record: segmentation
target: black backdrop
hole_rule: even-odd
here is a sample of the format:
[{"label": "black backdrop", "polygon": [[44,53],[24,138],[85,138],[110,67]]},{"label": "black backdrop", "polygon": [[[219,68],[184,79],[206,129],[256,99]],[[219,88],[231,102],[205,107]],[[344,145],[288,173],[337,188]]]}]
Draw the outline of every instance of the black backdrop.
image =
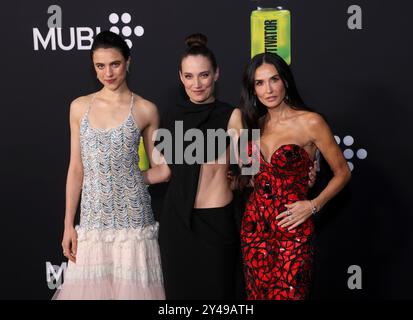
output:
[{"label": "black backdrop", "polygon": [[[50,46],[34,51],[33,28],[38,28],[43,37],[47,35],[48,6],[55,4],[62,8],[64,45],[70,43],[69,28],[83,27],[107,29],[113,25],[108,18],[111,13],[131,13],[130,27],[141,26],[145,29],[142,37],[130,36],[133,46],[130,86],[137,93],[156,103],[162,112],[174,101],[179,88],[177,66],[184,44],[183,40],[189,33],[202,32],[208,35],[210,47],[215,51],[221,70],[217,97],[234,105],[238,104],[242,68],[249,58],[250,46],[249,16],[255,5],[249,0],[113,1],[14,1],[1,2],[1,126],[1,172],[0,299],[49,299],[53,293],[46,284],[46,261],[59,266],[63,261],[60,244],[63,228],[65,181],[69,157],[69,138],[68,115],[70,100],[99,88],[93,74],[87,50],[51,50]],[[292,11],[292,66],[301,93],[308,104],[326,116],[334,132],[342,142],[345,136],[353,136],[354,143],[348,146],[341,142],[340,147],[354,150],[365,149],[369,155],[364,159],[350,158],[354,167],[352,181],[339,197],[332,202],[317,219],[318,233],[313,299],[412,299],[413,240],[410,190],[412,151],[409,141],[413,113],[411,100],[412,68],[411,20],[412,4],[404,0],[383,1],[377,0],[294,1],[272,0],[263,4],[284,5]],[[349,5],[358,4],[362,10],[362,30],[350,30],[347,25]],[[348,269],[352,264],[362,268],[362,290],[350,290],[347,285]],[[152,189],[154,209],[158,212],[162,199],[162,185]],[[322,167],[316,189],[321,187],[328,177],[328,170]]]}]

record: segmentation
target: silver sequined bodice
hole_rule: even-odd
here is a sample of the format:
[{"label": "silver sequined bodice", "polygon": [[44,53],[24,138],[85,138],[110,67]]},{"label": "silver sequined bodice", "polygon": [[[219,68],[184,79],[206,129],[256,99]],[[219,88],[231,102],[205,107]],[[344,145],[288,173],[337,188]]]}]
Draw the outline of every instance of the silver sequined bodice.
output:
[{"label": "silver sequined bodice", "polygon": [[[88,115],[91,107],[81,120],[80,133],[81,154],[84,172],[81,206],[80,227],[84,229],[99,229],[103,230],[110,229],[141,228],[155,223],[151,207],[151,199],[143,178],[142,173],[138,167],[139,159],[138,151],[141,134],[136,125],[131,110],[125,122],[113,129],[98,129],[90,126]],[[132,95],[131,109],[133,105],[133,97]]]}]

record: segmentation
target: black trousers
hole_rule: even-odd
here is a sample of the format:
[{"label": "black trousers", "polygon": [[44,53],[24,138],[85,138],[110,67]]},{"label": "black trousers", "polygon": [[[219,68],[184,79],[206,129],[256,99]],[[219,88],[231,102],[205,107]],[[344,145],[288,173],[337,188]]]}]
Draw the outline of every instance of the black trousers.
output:
[{"label": "black trousers", "polygon": [[188,228],[178,216],[164,212],[160,220],[159,240],[160,244],[166,299],[200,300],[215,299],[241,299],[245,298],[240,245],[240,237],[234,205],[231,203],[223,207],[203,209],[193,209],[191,228]]}]

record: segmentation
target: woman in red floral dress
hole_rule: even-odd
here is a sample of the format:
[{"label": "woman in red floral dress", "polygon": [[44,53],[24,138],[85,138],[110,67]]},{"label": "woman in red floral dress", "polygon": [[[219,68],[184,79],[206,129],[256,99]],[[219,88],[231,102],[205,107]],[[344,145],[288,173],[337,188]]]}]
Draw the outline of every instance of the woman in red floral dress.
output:
[{"label": "woman in red floral dress", "polygon": [[[251,60],[244,73],[241,109],[245,126],[249,129],[261,129],[260,141],[249,143],[249,156],[254,154],[259,161],[259,172],[252,177],[254,188],[249,197],[244,214],[241,231],[242,247],[248,299],[301,300],[307,298],[311,277],[313,251],[312,242],[314,231],[312,216],[340,191],[350,179],[350,170],[328,126],[322,117],[305,106],[298,92],[291,72],[284,60],[275,54],[265,53],[256,56]],[[324,189],[315,199],[307,199],[308,183],[308,175],[317,149],[321,152],[335,175]]]}]

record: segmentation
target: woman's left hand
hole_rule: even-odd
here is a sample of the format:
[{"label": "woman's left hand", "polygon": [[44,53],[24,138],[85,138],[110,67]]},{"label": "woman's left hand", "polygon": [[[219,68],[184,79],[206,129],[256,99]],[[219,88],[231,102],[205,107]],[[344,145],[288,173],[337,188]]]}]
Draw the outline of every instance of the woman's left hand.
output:
[{"label": "woman's left hand", "polygon": [[312,207],[310,201],[306,200],[307,201],[298,201],[294,203],[289,205],[285,205],[287,210],[283,212],[276,217],[276,220],[282,220],[278,222],[279,227],[288,228],[289,231],[295,228],[306,221],[312,214]]}]

